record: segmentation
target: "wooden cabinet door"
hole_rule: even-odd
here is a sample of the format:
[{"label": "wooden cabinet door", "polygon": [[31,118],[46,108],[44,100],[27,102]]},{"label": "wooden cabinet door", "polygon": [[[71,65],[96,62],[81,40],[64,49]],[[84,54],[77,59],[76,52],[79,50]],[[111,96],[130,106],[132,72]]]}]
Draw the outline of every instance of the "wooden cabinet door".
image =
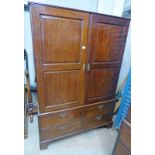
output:
[{"label": "wooden cabinet door", "polygon": [[81,12],[73,11],[60,8],[50,7],[46,6],[42,6],[38,4],[30,4],[31,15],[32,27],[33,38],[33,42],[35,57],[35,61],[37,77],[37,84],[39,104],[39,108],[40,112],[46,112],[68,108],[84,104],[84,81],[83,64],[86,64],[85,59],[86,47],[85,49],[87,38],[88,20],[89,14]]},{"label": "wooden cabinet door", "polygon": [[109,16],[101,15],[91,15],[91,22],[89,32],[89,48],[88,59],[87,63],[91,65],[89,71],[86,71],[86,104],[97,102],[107,99],[110,99],[115,97],[115,92],[121,63],[127,34],[128,31],[129,21],[128,19],[118,18]]}]

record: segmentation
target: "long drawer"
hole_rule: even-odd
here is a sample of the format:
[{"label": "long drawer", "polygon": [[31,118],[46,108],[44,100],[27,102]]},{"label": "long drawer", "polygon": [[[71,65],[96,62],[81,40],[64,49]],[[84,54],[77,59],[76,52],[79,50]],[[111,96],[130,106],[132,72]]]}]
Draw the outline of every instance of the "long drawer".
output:
[{"label": "long drawer", "polygon": [[62,136],[70,133],[73,132],[77,131],[81,129],[81,121],[77,122],[75,122],[61,125],[50,127],[51,128],[41,130],[40,137],[41,141],[44,141],[50,139],[58,138]]}]

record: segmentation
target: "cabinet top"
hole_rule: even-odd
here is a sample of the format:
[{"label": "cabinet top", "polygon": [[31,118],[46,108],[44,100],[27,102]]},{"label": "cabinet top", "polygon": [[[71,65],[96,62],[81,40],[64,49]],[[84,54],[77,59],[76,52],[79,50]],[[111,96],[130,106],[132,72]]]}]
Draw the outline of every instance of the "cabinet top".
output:
[{"label": "cabinet top", "polygon": [[104,14],[90,11],[88,11],[76,9],[64,7],[53,5],[43,3],[39,2],[35,2],[29,1],[28,2],[29,7],[31,5],[37,5],[49,7],[60,8],[69,10],[83,12],[91,14],[102,15],[102,16],[105,15],[104,16],[117,18],[125,20],[130,21],[130,18],[121,17],[117,16]]}]

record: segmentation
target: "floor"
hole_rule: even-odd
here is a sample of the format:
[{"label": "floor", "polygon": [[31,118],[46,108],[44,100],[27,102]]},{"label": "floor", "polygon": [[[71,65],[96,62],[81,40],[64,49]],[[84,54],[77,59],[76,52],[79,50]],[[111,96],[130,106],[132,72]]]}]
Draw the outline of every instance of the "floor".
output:
[{"label": "floor", "polygon": [[111,155],[117,135],[117,131],[113,128],[109,129],[103,128],[96,129],[67,138],[51,143],[48,145],[48,149],[44,150],[40,150],[39,147],[39,143],[38,124],[38,119],[36,114],[34,117],[34,122],[32,123],[29,122],[28,127],[28,138],[24,140],[24,155]]}]

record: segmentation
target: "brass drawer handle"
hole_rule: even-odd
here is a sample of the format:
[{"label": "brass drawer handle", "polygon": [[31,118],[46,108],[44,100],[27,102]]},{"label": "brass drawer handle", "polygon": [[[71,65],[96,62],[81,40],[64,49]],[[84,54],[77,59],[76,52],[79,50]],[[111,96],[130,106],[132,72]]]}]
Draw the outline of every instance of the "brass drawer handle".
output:
[{"label": "brass drawer handle", "polygon": [[101,120],[102,118],[102,116],[96,116],[96,120]]},{"label": "brass drawer handle", "polygon": [[97,108],[99,109],[103,109],[104,105],[98,105]]},{"label": "brass drawer handle", "polygon": [[63,113],[59,114],[60,117],[64,118],[67,114],[68,113]]}]

